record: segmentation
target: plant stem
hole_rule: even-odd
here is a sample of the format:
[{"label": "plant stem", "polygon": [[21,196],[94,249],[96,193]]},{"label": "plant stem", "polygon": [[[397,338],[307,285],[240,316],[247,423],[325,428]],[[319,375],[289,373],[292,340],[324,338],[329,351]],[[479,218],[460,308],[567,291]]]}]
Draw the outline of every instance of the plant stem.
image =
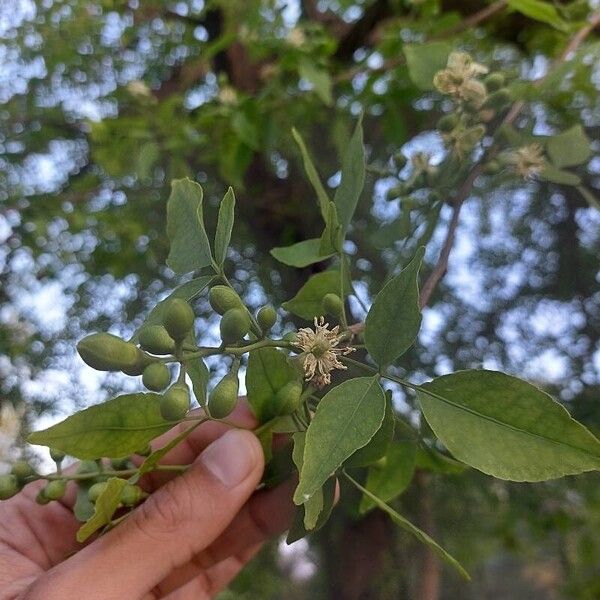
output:
[{"label": "plant stem", "polygon": [[[276,347],[287,348],[291,347],[291,343],[285,340],[262,339],[248,344],[244,346],[236,347],[204,347],[196,352],[184,354],[179,361],[183,362],[197,358],[203,358],[209,356],[221,354],[229,354],[235,356],[241,356],[250,351],[265,347]],[[163,362],[171,362],[173,358],[167,357]]]}]

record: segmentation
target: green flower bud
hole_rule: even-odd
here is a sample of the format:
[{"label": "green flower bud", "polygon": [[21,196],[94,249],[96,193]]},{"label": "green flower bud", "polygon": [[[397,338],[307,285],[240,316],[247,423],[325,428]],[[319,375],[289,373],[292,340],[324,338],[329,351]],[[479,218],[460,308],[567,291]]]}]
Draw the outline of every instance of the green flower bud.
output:
[{"label": "green flower bud", "polygon": [[505,78],[503,74],[499,72],[495,72],[489,74],[484,80],[484,84],[489,92],[494,92],[498,90],[504,86]]},{"label": "green flower bud", "polygon": [[149,365],[153,363],[154,359],[149,355],[142,351],[143,350],[138,349],[138,357],[136,363],[133,367],[127,367],[121,369],[124,373],[130,376],[138,376],[142,374],[145,368]]},{"label": "green flower bud", "polygon": [[50,456],[52,460],[56,463],[61,464],[64,459],[66,455],[65,453],[59,450],[53,448],[49,448]]},{"label": "green flower bud", "polygon": [[116,336],[106,333],[97,333],[86,336],[77,345],[77,351],[86,364],[99,371],[117,371],[134,368],[138,364],[139,356],[139,351],[137,347],[131,343],[127,342]]},{"label": "green flower bud", "polygon": [[512,94],[508,88],[501,88],[493,93],[489,95],[486,101],[483,106],[485,108],[490,108],[498,110],[503,108],[512,101]]},{"label": "green flower bud", "polygon": [[172,354],[175,349],[175,343],[163,325],[151,325],[145,327],[140,332],[139,339],[140,346],[145,350],[156,355],[161,355]]},{"label": "green flower bud", "polygon": [[405,166],[407,162],[407,158],[405,156],[401,151],[396,151],[398,152],[395,152],[392,158],[395,166],[398,170],[400,170]]},{"label": "green flower bud", "polygon": [[36,473],[32,466],[28,462],[23,460],[19,460],[13,464],[11,469],[11,473],[16,476],[19,482],[21,483],[28,478],[36,474]]},{"label": "green flower bud", "polygon": [[336,317],[340,317],[343,313],[344,307],[342,299],[336,294],[332,293],[328,293],[323,297],[322,304],[323,309],[326,313]]},{"label": "green flower bud", "polygon": [[169,336],[176,341],[181,341],[190,331],[193,327],[195,318],[193,310],[189,304],[182,299],[176,298],[169,301],[165,309],[163,316],[163,324]]},{"label": "green flower bud", "polygon": [[188,387],[184,384],[176,383],[168,389],[166,393],[160,398],[160,411],[163,418],[167,421],[179,421],[185,417],[190,407],[190,393]]},{"label": "green flower bud", "polygon": [[122,458],[112,458],[110,462],[113,470],[118,471],[125,470],[131,467],[131,463],[128,457],[124,457]]},{"label": "green flower bud", "polygon": [[167,388],[171,381],[171,374],[167,366],[161,363],[153,363],[145,368],[142,377],[143,385],[150,390],[159,392]]},{"label": "green flower bud", "polygon": [[230,287],[223,285],[216,285],[211,288],[209,292],[209,302],[211,306],[218,314],[223,315],[229,310],[236,308],[244,309],[244,303],[236,292]]},{"label": "green flower bud", "polygon": [[277,319],[277,314],[275,310],[272,306],[264,306],[257,312],[257,320],[259,325],[264,333],[268,332],[272,328],[275,323]]},{"label": "green flower bud", "polygon": [[291,331],[285,334],[282,338],[285,341],[293,344],[297,342],[297,332]]},{"label": "green flower bud", "polygon": [[232,412],[236,405],[238,400],[239,382],[237,373],[228,373],[218,382],[209,395],[208,406],[209,413],[213,418],[220,419],[227,417]]},{"label": "green flower bud", "polygon": [[234,308],[227,311],[223,316],[220,323],[220,328],[221,338],[224,344],[228,345],[239,341],[249,332],[251,324],[249,316],[246,311],[239,308]]},{"label": "green flower bud", "polygon": [[499,161],[492,159],[485,164],[483,168],[483,172],[488,175],[493,175],[497,173],[498,173],[501,168]]},{"label": "green flower bud", "polygon": [[134,506],[140,502],[145,496],[145,492],[138,486],[129,484],[122,489],[120,499],[122,504],[126,506]]},{"label": "green flower bud", "polygon": [[107,481],[95,483],[89,488],[87,495],[90,502],[95,503],[101,494],[105,490],[107,486]]},{"label": "green flower bud", "polygon": [[38,492],[35,499],[36,503],[40,505],[47,505],[50,501],[50,499],[46,497],[44,488],[43,488],[38,491]]},{"label": "green flower bud", "polygon": [[458,123],[459,119],[457,115],[453,113],[442,116],[437,123],[437,128],[442,132],[447,133],[451,131],[455,128]]},{"label": "green flower bud", "polygon": [[277,402],[276,407],[277,415],[283,415],[290,414],[296,411],[301,404],[302,384],[299,380],[289,382],[279,389],[276,395]]},{"label": "green flower bud", "polygon": [[386,192],[386,200],[391,201],[396,199],[403,195],[407,191],[407,187],[405,183],[400,183],[390,188]]},{"label": "green flower bud", "polygon": [[66,491],[66,487],[67,483],[65,480],[55,480],[48,482],[44,489],[44,496],[49,500],[57,500],[61,499],[64,495]]},{"label": "green flower bud", "polygon": [[14,474],[5,474],[0,476],[0,500],[5,500],[10,498],[15,495],[20,491],[21,487],[19,482],[17,478]]}]

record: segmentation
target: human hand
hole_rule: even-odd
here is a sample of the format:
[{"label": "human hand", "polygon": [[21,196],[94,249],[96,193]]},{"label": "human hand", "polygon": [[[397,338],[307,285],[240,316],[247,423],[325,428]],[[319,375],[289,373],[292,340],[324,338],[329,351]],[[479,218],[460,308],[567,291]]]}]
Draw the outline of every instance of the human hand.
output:
[{"label": "human hand", "polygon": [[[164,471],[147,474],[140,484],[153,494],[119,526],[84,546],[73,541],[79,525],[71,511],[75,498],[75,489],[70,489],[61,501],[42,507],[35,502],[36,495],[43,484],[38,482],[28,485],[16,496],[0,505],[0,600],[138,599],[149,600],[163,598],[177,600],[210,598],[227,585],[267,538],[288,528],[293,510],[290,485],[284,484],[275,489],[255,492],[264,468],[263,454],[257,438],[248,431],[233,429],[221,423],[211,422],[201,426],[166,456],[163,462],[173,464],[194,463],[182,476]],[[252,427],[254,422],[243,406],[231,417],[239,426]],[[162,446],[183,429],[184,423],[157,440],[157,447]]]}]

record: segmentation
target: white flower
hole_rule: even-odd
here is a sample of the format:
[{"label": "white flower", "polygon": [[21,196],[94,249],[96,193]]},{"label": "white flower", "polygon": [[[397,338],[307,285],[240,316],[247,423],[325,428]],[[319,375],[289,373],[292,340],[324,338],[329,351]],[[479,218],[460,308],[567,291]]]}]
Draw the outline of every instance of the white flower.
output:
[{"label": "white flower", "polygon": [[513,164],[515,169],[519,175],[525,179],[531,179],[536,175],[540,173],[544,167],[545,162],[543,154],[543,149],[540,144],[534,143],[519,148],[509,156],[509,162]]},{"label": "white flower", "polygon": [[462,52],[452,52],[449,57],[446,68],[436,73],[433,81],[435,86],[441,93],[453,96],[459,99],[473,103],[477,107],[482,105],[487,95],[487,91],[483,83],[475,79],[480,75],[487,73],[488,69],[484,65],[474,62],[472,58],[469,54]]},{"label": "white flower", "polygon": [[325,323],[325,318],[322,316],[314,319],[314,330],[310,328],[301,328],[297,333],[295,345],[303,350],[303,366],[306,380],[311,382],[318,388],[322,388],[331,383],[331,377],[330,372],[334,369],[348,369],[339,361],[338,356],[346,355],[354,351],[352,347],[339,348],[337,347],[341,339],[339,332],[339,325],[329,330],[329,323]]}]

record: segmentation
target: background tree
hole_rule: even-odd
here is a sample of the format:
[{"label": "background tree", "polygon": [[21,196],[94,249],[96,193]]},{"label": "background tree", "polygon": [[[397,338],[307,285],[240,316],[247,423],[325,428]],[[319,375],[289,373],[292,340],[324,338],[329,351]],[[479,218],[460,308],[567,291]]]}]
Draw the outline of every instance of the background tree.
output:
[{"label": "background tree", "polygon": [[[238,194],[238,244],[229,256],[237,284],[252,307],[261,304],[261,282],[271,281],[270,296],[284,302],[300,287],[303,275],[274,259],[268,251],[320,234],[318,216],[291,129],[299,130],[329,188],[339,185],[339,165],[358,113],[363,112],[370,170],[353,233],[363,255],[353,275],[359,296],[367,304],[391,271],[405,263],[419,245],[432,238],[424,277],[443,275],[446,265],[437,258],[446,241],[453,249],[445,276],[431,292],[419,347],[406,359],[406,372],[418,378],[479,365],[520,374],[556,393],[576,416],[598,431],[600,300],[598,293],[599,214],[596,196],[598,139],[597,38],[598,13],[586,2],[499,1],[495,3],[397,0],[363,2],[113,1],[21,2],[0,9],[3,56],[0,175],[1,382],[3,403],[28,407],[27,419],[99,398],[100,392],[122,390],[127,383],[115,375],[93,381],[73,354],[74,342],[92,329],[131,333],[149,307],[173,286],[173,273],[162,266],[169,248],[164,229],[169,180],[187,175],[201,182],[213,207],[231,184]],[[590,477],[562,480],[533,490],[516,484],[499,484],[476,472],[448,482],[425,465],[400,502],[478,574],[476,584],[466,588],[395,531],[377,510],[358,522],[350,509],[310,544],[320,570],[295,590],[297,597],[375,598],[518,597],[546,580],[540,596],[595,598],[593,567],[599,544],[589,532],[600,501]],[[445,131],[439,117],[456,113],[452,95],[433,85],[433,73],[444,68],[451,49],[469,52],[477,62],[503,74],[507,96],[485,123],[485,132]],[[517,179],[519,149],[541,141],[551,169],[531,171],[532,179]],[[264,557],[255,567],[263,579],[269,570],[275,599],[289,589],[288,573]],[[497,573],[518,572],[514,590],[495,589]],[[233,597],[252,593],[245,575]],[[352,317],[359,323],[366,313],[356,302]],[[494,131],[498,156],[488,156]],[[201,328],[208,338],[214,323],[208,321]]]}]

